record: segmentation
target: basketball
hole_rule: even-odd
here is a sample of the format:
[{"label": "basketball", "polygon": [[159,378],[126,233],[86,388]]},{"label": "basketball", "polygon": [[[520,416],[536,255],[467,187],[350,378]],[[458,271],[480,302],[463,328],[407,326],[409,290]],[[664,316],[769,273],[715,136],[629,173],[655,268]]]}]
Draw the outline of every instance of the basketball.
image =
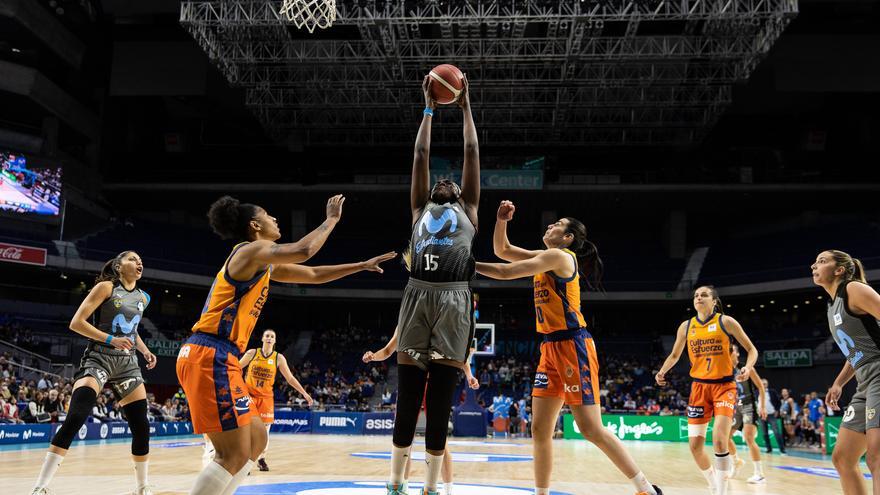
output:
[{"label": "basketball", "polygon": [[456,66],[449,64],[442,64],[432,69],[429,74],[431,79],[430,90],[432,98],[439,104],[444,105],[450,104],[456,102],[463,88],[463,73]]}]

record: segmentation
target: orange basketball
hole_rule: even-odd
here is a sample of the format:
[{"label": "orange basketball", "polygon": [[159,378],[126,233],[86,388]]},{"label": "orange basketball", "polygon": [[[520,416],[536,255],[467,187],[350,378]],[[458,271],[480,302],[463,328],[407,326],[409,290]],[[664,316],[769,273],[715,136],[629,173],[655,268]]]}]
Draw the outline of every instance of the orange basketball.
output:
[{"label": "orange basketball", "polygon": [[431,79],[430,84],[430,90],[432,98],[439,104],[444,105],[454,103],[460,95],[463,88],[463,74],[456,66],[449,64],[442,64],[432,69],[429,74]]}]

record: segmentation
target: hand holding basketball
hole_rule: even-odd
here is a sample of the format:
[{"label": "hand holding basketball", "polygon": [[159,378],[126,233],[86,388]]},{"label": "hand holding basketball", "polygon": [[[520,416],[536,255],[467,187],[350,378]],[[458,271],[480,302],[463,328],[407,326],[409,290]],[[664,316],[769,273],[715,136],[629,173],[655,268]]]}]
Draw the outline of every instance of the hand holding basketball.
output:
[{"label": "hand holding basketball", "polygon": [[449,64],[443,64],[433,68],[428,75],[428,82],[426,96],[426,102],[429,95],[433,102],[441,105],[445,105],[460,101],[463,94],[465,79],[461,71],[453,65]]},{"label": "hand holding basketball", "polygon": [[436,101],[433,99],[431,87],[432,82],[430,76],[426,75],[423,80],[422,89],[424,94],[425,100],[425,104],[426,108],[435,109],[436,105]]},{"label": "hand holding basketball", "polygon": [[459,107],[463,110],[467,111],[470,109],[469,92],[469,85],[466,74],[462,74],[462,88],[457,100]]},{"label": "hand holding basketball", "polygon": [[497,220],[504,221],[511,221],[515,212],[515,205],[511,201],[505,200],[501,202],[497,212]]}]

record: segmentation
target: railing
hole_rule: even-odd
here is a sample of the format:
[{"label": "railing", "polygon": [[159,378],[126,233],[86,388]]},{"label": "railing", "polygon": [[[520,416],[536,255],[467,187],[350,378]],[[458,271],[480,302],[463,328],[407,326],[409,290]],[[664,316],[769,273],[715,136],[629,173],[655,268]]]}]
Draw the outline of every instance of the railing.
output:
[{"label": "railing", "polygon": [[5,351],[10,352],[14,355],[16,354],[29,356],[32,360],[38,362],[45,367],[41,366],[44,371],[48,371],[52,368],[52,363],[51,359],[31,351],[22,348],[6,341],[0,339],[0,351]]}]

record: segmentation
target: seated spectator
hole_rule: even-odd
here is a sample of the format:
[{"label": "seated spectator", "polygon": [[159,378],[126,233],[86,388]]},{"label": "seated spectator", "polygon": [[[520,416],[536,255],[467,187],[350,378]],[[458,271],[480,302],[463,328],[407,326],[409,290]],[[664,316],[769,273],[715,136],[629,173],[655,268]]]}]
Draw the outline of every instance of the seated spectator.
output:
[{"label": "seated spectator", "polygon": [[43,410],[51,417],[50,421],[53,423],[63,421],[63,419],[66,415],[62,403],[60,399],[58,390],[53,388],[48,391],[48,393],[43,400]]},{"label": "seated spectator", "polygon": [[166,421],[175,421],[177,417],[176,410],[175,406],[173,404],[171,398],[165,400],[165,402],[161,409],[162,414]]},{"label": "seated spectator", "polygon": [[27,423],[43,423],[51,421],[51,417],[45,410],[45,394],[41,391],[37,391],[35,395],[28,404],[27,408],[21,412],[20,417]]},{"label": "seated spectator", "polygon": [[105,396],[101,395],[97,397],[96,403],[92,410],[91,414],[93,421],[97,423],[110,422],[111,420],[109,415],[109,411],[106,405],[106,401]]},{"label": "seated spectator", "polygon": [[8,402],[4,399],[0,397],[0,423],[6,423],[19,424],[23,423],[19,416],[17,405],[13,401]]}]

